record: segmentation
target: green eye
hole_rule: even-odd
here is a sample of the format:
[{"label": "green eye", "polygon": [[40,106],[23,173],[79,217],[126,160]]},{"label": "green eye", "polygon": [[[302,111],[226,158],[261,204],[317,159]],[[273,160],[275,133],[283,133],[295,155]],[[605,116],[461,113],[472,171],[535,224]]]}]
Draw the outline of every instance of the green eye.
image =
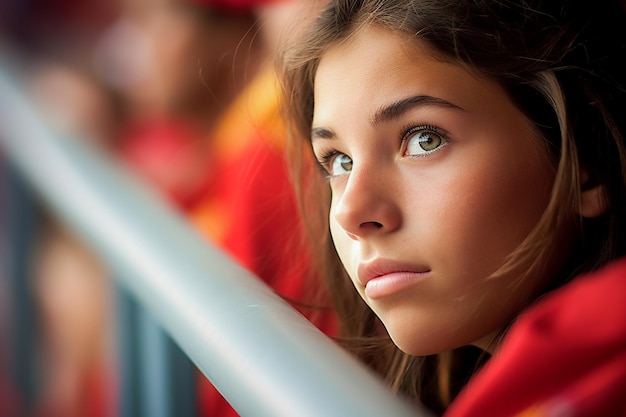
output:
[{"label": "green eye", "polygon": [[331,167],[331,174],[335,176],[340,175],[344,173],[350,172],[352,169],[353,162],[351,158],[344,154],[340,153],[335,156],[332,162]]},{"label": "green eye", "polygon": [[433,131],[421,128],[413,132],[406,136],[406,149],[404,153],[405,156],[419,156],[428,154],[435,151],[446,144],[445,140],[440,134]]}]

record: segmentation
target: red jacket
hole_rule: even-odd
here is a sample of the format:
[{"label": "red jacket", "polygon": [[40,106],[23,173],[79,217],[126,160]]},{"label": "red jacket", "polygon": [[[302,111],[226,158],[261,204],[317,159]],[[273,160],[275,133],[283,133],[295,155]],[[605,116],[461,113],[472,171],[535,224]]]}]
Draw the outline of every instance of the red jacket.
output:
[{"label": "red jacket", "polygon": [[541,417],[626,417],[626,259],[622,259],[595,273],[581,277],[544,298],[522,315],[510,330],[501,348],[484,368],[474,377],[449,408],[444,417]]}]

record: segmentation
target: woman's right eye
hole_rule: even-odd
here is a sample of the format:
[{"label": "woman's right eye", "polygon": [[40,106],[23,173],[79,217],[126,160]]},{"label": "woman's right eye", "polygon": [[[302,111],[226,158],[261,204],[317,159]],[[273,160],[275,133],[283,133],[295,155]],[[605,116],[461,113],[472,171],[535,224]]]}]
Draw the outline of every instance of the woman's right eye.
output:
[{"label": "woman's right eye", "polygon": [[353,163],[352,159],[348,155],[338,152],[337,151],[328,164],[329,170],[330,175],[335,176],[342,175],[351,171]]},{"label": "woman's right eye", "polygon": [[317,157],[319,163],[322,168],[328,173],[329,177],[333,177],[345,174],[352,170],[352,159],[347,155],[341,152],[334,150],[330,151],[322,154]]}]

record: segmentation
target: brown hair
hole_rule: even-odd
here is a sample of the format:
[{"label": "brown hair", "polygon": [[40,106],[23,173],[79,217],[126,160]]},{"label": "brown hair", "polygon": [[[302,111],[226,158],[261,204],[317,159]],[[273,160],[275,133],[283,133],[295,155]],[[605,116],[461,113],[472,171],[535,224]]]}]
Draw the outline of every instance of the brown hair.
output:
[{"label": "brown hair", "polygon": [[[547,257],[565,220],[577,216],[580,222],[569,262],[554,282],[547,283],[544,292],[559,286],[581,273],[594,270],[626,253],[626,147],[624,140],[626,117],[626,68],[622,62],[626,45],[624,41],[624,14],[617,1],[603,1],[586,8],[578,1],[525,0],[338,0],[328,5],[306,36],[285,48],[280,63],[286,109],[294,138],[290,144],[301,204],[312,238],[317,264],[328,281],[340,317],[343,340],[359,358],[382,374],[397,390],[420,400],[440,413],[480,363],[479,355],[464,348],[436,357],[417,358],[406,355],[393,346],[378,320],[354,289],[335,253],[328,230],[329,189],[316,170],[310,146],[314,79],[318,64],[325,52],[368,25],[374,25],[426,41],[437,50],[441,58],[464,66],[500,83],[523,113],[533,122],[545,143],[556,169],[556,178],[550,202],[536,228],[491,278],[524,264],[532,265],[525,274],[533,274]],[[608,211],[598,218],[584,219],[577,215],[582,188],[602,185]],[[470,367],[457,366],[459,354],[473,357]],[[578,175],[582,167],[589,176],[583,185]],[[437,369],[439,377],[428,377]],[[432,391],[433,385],[442,389]]]}]

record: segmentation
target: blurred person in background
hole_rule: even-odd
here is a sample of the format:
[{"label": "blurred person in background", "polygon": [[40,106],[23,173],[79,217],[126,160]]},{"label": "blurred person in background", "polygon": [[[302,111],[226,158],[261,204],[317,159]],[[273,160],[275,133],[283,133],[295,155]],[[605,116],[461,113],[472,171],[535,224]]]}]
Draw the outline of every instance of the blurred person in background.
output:
[{"label": "blurred person in background", "polygon": [[129,121],[120,138],[119,157],[152,186],[159,190],[178,207],[184,209],[192,203],[206,171],[212,164],[212,146],[209,136],[221,114],[246,84],[248,71],[254,72],[260,56],[259,43],[254,37],[254,17],[249,13],[236,13],[229,10],[209,8],[184,0],[122,0],[120,17],[103,33],[96,49],[96,66],[104,77],[121,92],[127,106]]},{"label": "blurred person in background", "polygon": [[[322,2],[300,1],[261,1],[211,0],[191,2],[160,1],[148,3],[132,0],[127,3],[127,12],[102,39],[100,57],[112,79],[125,92],[133,119],[120,148],[121,158],[172,201],[208,239],[217,244],[288,300],[326,333],[334,334],[333,314],[325,309],[326,301],[315,292],[317,288],[308,272],[308,256],[304,250],[302,230],[285,160],[285,131],[279,110],[273,65],[274,51],[288,25],[317,10]],[[238,415],[205,378],[198,373],[198,409],[201,416],[233,416]]]},{"label": "blurred person in background", "polygon": [[[63,134],[89,141],[99,149],[119,159],[182,211],[193,200],[195,190],[211,161],[207,136],[220,113],[246,83],[244,75],[254,64],[256,51],[254,39],[250,38],[245,50],[236,56],[237,47],[250,35],[255,20],[252,15],[202,7],[179,0],[122,0],[118,16],[94,38],[89,52],[73,43],[43,42],[46,46],[37,48],[38,58],[28,79],[30,90],[52,127]],[[112,334],[109,330],[114,316],[110,295],[111,286],[106,269],[86,245],[53,216],[45,213],[34,256],[34,287],[40,318],[43,345],[41,349],[42,377],[35,414],[54,417],[105,416],[114,413],[116,385],[111,363]],[[64,61],[79,61],[84,57],[88,62],[84,66]],[[68,60],[57,60],[58,55],[70,56]]]},{"label": "blurred person in background", "polygon": [[[273,66],[274,52],[286,26],[301,16],[297,11],[316,10],[318,2],[292,1],[223,1],[125,0],[123,14],[103,36],[97,52],[99,67],[126,98],[131,120],[122,139],[119,154],[121,159],[179,208],[202,233],[267,283],[280,295],[288,299],[325,332],[333,333],[334,320],[328,310],[309,308],[324,303],[312,296],[316,285],[309,285],[308,258],[301,241],[303,237],[285,159],[285,132],[279,112]],[[198,373],[198,409],[201,416],[233,416],[237,414],[205,378]]]},{"label": "blurred person in background", "polygon": [[[308,275],[308,258],[284,155],[285,130],[278,109],[276,86],[272,67],[275,48],[287,25],[316,10],[322,2],[311,1],[179,0],[122,0],[118,17],[89,42],[99,80],[94,85],[78,71],[69,73],[54,64],[45,67],[31,82],[41,101],[61,113],[56,122],[80,137],[90,138],[114,154],[188,216],[191,223],[289,301],[328,334],[334,334],[334,318],[323,297],[316,294],[315,278]],[[97,371],[107,362],[106,346],[110,343],[106,331],[100,333],[111,314],[109,302],[103,295],[108,292],[105,267],[78,239],[57,223],[51,223],[48,236],[43,238],[38,252],[36,289],[44,323],[50,365],[40,410],[57,416],[105,415],[115,406],[110,394],[111,378]],[[233,416],[237,413],[198,372],[199,415]],[[122,97],[125,120],[122,127],[109,125],[100,118],[113,109],[96,98],[99,81],[114,88]],[[81,56],[86,52],[82,46],[72,51]],[[88,271],[94,278],[82,278]],[[92,394],[84,395],[89,386]]]}]

